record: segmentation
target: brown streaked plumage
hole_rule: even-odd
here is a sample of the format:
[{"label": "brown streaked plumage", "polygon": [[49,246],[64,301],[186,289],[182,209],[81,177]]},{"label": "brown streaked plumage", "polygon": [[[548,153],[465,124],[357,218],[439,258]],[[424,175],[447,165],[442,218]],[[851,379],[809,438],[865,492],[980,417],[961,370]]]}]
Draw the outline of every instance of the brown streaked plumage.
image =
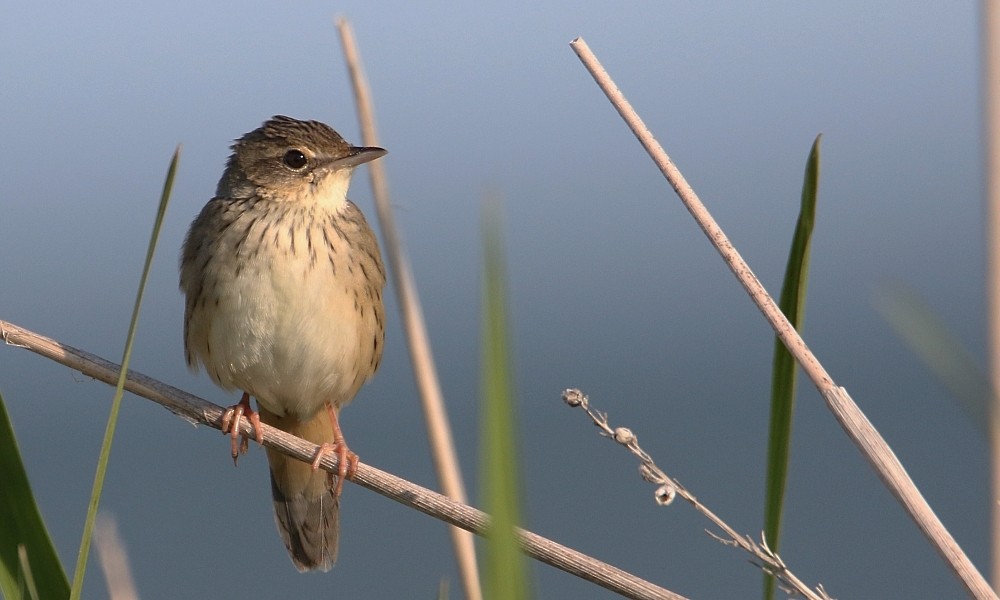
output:
[{"label": "brown streaked plumage", "polygon": [[[340,488],[357,456],[349,451],[339,428],[338,413],[377,370],[383,351],[385,273],[376,238],[359,209],[345,197],[353,167],[386,154],[383,149],[352,147],[326,124],[277,116],[236,141],[217,190],[190,227],[182,250],[180,286],[186,297],[184,337],[187,362],[193,370],[203,365],[211,378],[224,389],[243,391],[242,400],[229,411],[223,430],[231,433],[234,460],[247,441],[238,439],[238,422],[244,415],[254,423],[264,422],[322,446],[312,466],[267,449],[278,530],[298,570],[328,570],[336,560]],[[335,483],[315,467],[324,452],[337,451],[341,469]],[[259,415],[250,408],[249,397],[257,398]]]}]

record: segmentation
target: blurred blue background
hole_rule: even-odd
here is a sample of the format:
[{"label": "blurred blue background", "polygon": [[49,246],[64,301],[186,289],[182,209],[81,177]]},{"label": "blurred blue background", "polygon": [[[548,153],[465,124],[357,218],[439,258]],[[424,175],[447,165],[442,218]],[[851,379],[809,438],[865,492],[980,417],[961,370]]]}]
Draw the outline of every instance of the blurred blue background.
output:
[{"label": "blurred blue background", "polygon": [[[233,140],[275,113],[327,121],[350,140],[361,141],[333,17],[351,18],[374,95],[393,201],[418,282],[470,492],[477,497],[481,199],[497,191],[503,198],[527,527],[682,594],[702,598],[755,597],[761,577],[740,553],[705,536],[706,522],[684,503],[658,509],[633,460],[559,400],[562,388],[579,386],[616,425],[630,426],[659,464],[738,530],[757,536],[761,526],[772,333],[567,45],[577,35],[586,39],[772,294],[778,291],[797,210],[804,163],[814,136],[823,132],[821,189],[805,330],[806,341],[889,441],[943,521],[981,569],[987,562],[988,496],[985,439],[873,308],[879,285],[899,280],[912,287],[977,356],[984,356],[982,177],[978,85],[978,16],[976,3],[844,2],[831,6],[794,2],[530,3],[182,2],[7,3],[0,12],[0,183],[0,317],[117,361],[169,155],[182,142],[180,169],[143,310],[132,367],[223,405],[236,401],[184,366],[181,337],[183,302],[177,286],[177,253],[188,224],[212,194]],[[127,397],[120,422],[101,508],[117,518],[142,597],[432,597],[444,577],[458,598],[459,586],[445,525],[353,485],[344,488],[340,562],[326,575],[298,575],[273,527],[264,454],[255,446],[234,470],[222,435],[181,421],[150,402]],[[839,597],[955,598],[964,591],[844,435],[808,381],[799,397],[782,556],[799,576]],[[0,382],[41,507],[67,568],[73,565],[112,389],[25,351],[0,347]],[[386,354],[379,376],[342,415],[346,436],[364,462],[436,488],[393,296]],[[541,564],[532,570],[539,598],[610,597],[608,593]],[[351,196],[373,218],[366,172],[359,172]],[[84,596],[107,594],[93,558]]]}]

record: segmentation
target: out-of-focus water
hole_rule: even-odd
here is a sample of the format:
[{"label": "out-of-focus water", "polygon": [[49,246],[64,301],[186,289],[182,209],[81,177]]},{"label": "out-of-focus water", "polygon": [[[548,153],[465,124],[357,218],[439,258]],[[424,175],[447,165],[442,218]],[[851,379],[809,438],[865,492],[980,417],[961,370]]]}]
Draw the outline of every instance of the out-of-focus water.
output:
[{"label": "out-of-focus water", "polygon": [[[183,142],[181,166],[142,314],[132,367],[224,405],[236,400],[184,368],[176,261],[185,228],[214,190],[232,140],[275,113],[327,121],[350,140],[360,140],[331,10],[352,18],[374,94],[393,198],[420,290],[470,492],[477,495],[480,214],[482,198],[497,191],[503,196],[527,527],[693,598],[753,597],[760,577],[739,553],[705,536],[706,522],[683,504],[658,509],[633,460],[558,400],[563,387],[581,387],[616,425],[630,426],[657,462],[739,530],[755,536],[761,528],[771,332],[566,44],[583,35],[768,288],[777,294],[796,213],[805,158],[815,135],[823,132],[820,204],[814,244],[805,337],[839,384],[845,385],[893,447],[937,512],[978,566],[987,561],[986,446],[980,432],[877,315],[872,298],[882,283],[899,280],[915,289],[977,357],[984,348],[977,16],[972,6],[850,3],[826,8],[785,2],[591,7],[510,3],[495,8],[351,2],[224,6],[214,4],[10,6],[0,21],[0,106],[5,114],[0,156],[0,317],[114,360],[119,358],[154,210],[171,151]],[[101,506],[117,518],[142,597],[431,597],[444,577],[459,588],[445,526],[350,484],[344,490],[340,563],[327,575],[298,575],[273,528],[265,462],[257,447],[234,470],[220,434],[187,424],[146,401],[129,398],[124,405]],[[801,383],[782,554],[795,573],[838,597],[956,598],[963,590],[847,440],[808,382]],[[0,347],[0,384],[42,509],[65,564],[73,565],[112,389],[21,350]],[[346,436],[364,462],[436,488],[393,297],[386,356],[379,376],[342,415]],[[538,597],[606,597],[608,593],[544,566],[533,567]],[[360,171],[351,195],[374,220],[365,172]],[[90,569],[85,596],[105,596],[100,572]]]}]

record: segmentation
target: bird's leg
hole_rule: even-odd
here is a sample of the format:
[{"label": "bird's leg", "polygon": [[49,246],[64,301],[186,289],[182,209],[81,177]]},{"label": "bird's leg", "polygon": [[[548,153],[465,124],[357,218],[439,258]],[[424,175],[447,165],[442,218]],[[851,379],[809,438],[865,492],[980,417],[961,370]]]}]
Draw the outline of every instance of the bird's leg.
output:
[{"label": "bird's leg", "polygon": [[250,393],[244,392],[239,402],[235,405],[228,408],[222,417],[221,429],[222,433],[231,435],[231,447],[232,457],[235,465],[240,454],[246,454],[248,447],[248,436],[240,431],[241,420],[245,416],[250,422],[254,430],[256,442],[263,444],[263,437],[260,419],[258,412],[253,410],[250,404]]},{"label": "bird's leg", "polygon": [[352,477],[357,469],[359,460],[357,454],[349,450],[339,424],[338,416],[332,405],[327,402],[326,407],[330,415],[334,436],[333,444],[324,443],[319,446],[312,464],[314,470],[318,469],[322,458],[327,452],[336,452],[338,459],[338,478],[334,492],[334,496],[338,498],[341,494],[345,477]]}]

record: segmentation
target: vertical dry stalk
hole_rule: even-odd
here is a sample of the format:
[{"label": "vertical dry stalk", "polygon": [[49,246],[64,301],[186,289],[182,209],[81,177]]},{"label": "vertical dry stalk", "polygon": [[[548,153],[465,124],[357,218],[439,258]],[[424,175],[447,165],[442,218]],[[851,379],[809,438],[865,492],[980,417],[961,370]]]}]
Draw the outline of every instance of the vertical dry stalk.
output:
[{"label": "vertical dry stalk", "polygon": [[138,600],[139,596],[132,577],[127,554],[122,540],[119,535],[115,519],[107,514],[103,513],[98,515],[94,532],[95,543],[101,569],[105,576],[108,596],[112,600]]},{"label": "vertical dry stalk", "polygon": [[973,597],[983,599],[997,599],[993,591],[934,513],[886,442],[852,400],[844,388],[837,386],[798,333],[792,326],[677,168],[601,65],[582,38],[578,38],[569,44],[659,168],[691,214],[804,371],[810,378],[845,431],[858,447],[882,480],[957,575]]},{"label": "vertical dry stalk", "polygon": [[[1000,3],[996,0],[983,0],[982,5],[983,99],[985,150],[986,216],[986,258],[988,341],[992,390],[1000,390]],[[991,578],[995,587],[1000,586],[1000,429],[1000,407],[995,393],[990,403],[988,431],[990,436],[991,494]]]},{"label": "vertical dry stalk", "polygon": [[[450,426],[429,342],[417,291],[393,216],[383,164],[377,161],[368,165],[377,214],[398,299],[416,381],[425,416],[435,467],[445,495],[460,503],[466,503],[466,496]],[[336,22],[354,90],[364,146],[379,146],[373,108],[368,86],[357,51],[352,30],[346,19],[342,18]],[[473,533],[452,526],[451,533],[464,590],[467,600],[481,600],[482,596],[476,559]]]}]

